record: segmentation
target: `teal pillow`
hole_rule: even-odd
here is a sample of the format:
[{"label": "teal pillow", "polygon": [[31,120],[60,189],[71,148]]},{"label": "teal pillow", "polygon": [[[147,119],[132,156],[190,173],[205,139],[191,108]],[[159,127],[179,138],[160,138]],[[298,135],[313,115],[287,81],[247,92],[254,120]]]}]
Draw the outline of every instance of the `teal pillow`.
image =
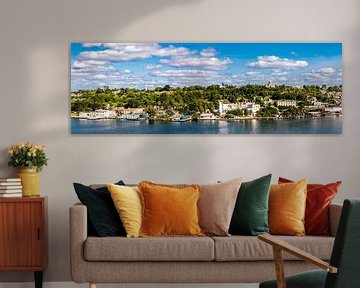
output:
[{"label": "teal pillow", "polygon": [[268,220],[268,205],[269,193],[271,178],[271,174],[267,175],[249,182],[243,182],[240,187],[230,225],[229,233],[233,235],[250,235],[255,236],[262,233],[269,233]]}]

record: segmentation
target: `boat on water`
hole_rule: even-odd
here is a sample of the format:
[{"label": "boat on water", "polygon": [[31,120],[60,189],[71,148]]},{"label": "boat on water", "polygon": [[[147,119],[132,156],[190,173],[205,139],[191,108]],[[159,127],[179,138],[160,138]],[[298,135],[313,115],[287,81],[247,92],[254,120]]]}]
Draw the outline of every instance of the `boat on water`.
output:
[{"label": "boat on water", "polygon": [[183,114],[181,116],[172,118],[171,121],[174,122],[187,122],[192,120],[192,116],[191,115]]}]

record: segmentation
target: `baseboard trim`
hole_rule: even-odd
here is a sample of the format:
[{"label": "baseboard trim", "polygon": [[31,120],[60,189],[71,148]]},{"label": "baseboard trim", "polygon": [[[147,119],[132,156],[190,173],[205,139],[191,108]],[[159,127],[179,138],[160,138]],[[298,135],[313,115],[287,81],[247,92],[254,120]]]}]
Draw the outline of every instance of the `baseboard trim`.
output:
[{"label": "baseboard trim", "polygon": [[[96,288],[158,288],[258,288],[258,284],[240,284],[236,283],[228,284],[217,284],[219,283],[209,284],[206,283],[202,284],[98,284]],[[43,288],[89,288],[88,284],[77,284],[73,282],[44,282]],[[15,282],[0,282],[0,288],[34,288],[34,283],[28,282],[17,283]]]}]

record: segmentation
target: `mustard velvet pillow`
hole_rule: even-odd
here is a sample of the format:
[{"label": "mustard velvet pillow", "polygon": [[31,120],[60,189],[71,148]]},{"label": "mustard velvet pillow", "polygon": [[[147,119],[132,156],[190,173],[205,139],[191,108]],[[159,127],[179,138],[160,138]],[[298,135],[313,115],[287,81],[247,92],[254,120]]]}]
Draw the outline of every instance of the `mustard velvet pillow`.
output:
[{"label": "mustard velvet pillow", "polygon": [[199,185],[191,185],[177,186],[156,184],[148,181],[142,181],[138,187],[141,192],[142,204],[142,222],[140,232],[140,236],[146,237],[147,236],[204,236],[198,223],[199,221],[197,204],[200,194],[200,189]]},{"label": "mustard velvet pillow", "polygon": [[307,179],[303,179],[297,182],[281,184],[275,184],[271,185],[269,197],[269,227],[271,235],[272,234],[303,236],[305,233],[305,228],[304,223],[307,192]]},{"label": "mustard velvet pillow", "polygon": [[141,225],[141,217],[142,209],[141,198],[140,193],[138,188],[136,187],[121,186],[112,184],[108,184],[107,187],[110,192],[116,208],[124,227],[126,231],[127,237],[139,237],[139,232]]}]

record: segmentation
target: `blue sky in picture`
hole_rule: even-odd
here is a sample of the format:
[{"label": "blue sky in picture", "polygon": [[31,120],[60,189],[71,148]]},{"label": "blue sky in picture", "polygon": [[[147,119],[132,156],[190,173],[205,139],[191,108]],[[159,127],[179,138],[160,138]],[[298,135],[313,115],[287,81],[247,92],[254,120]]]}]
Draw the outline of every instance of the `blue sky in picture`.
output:
[{"label": "blue sky in picture", "polygon": [[181,87],[195,85],[207,86],[213,84],[245,85],[250,84],[265,84],[271,81],[278,85],[342,85],[342,43],[336,43],[71,43],[71,91],[76,91],[80,89],[93,89],[106,86],[113,88],[125,88],[152,89],[156,87],[167,85],[174,87]]}]

